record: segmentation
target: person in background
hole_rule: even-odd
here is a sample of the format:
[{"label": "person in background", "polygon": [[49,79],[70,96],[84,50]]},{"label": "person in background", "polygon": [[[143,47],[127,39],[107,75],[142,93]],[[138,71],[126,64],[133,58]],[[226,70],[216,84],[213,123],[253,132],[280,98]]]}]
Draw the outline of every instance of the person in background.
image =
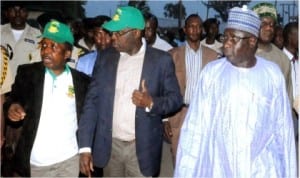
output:
[{"label": "person in background", "polygon": [[299,59],[298,52],[298,46],[299,48],[298,39],[298,22],[291,22],[287,24],[286,24],[283,30],[283,34],[284,42],[283,52],[286,54],[290,61],[292,70],[291,74],[293,89],[293,98],[295,99],[296,96],[300,94],[299,89],[300,89],[299,86],[298,79],[300,74],[299,73],[298,68],[299,62],[298,57]]},{"label": "person in background", "polygon": [[243,5],[243,8],[234,7],[229,12],[228,21],[224,33],[223,50],[225,57],[207,64],[201,72],[197,91],[193,98],[181,130],[174,177],[200,177],[211,178],[215,177],[248,178],[275,177],[273,178],[296,177],[296,156],[292,118],[289,99],[286,92],[285,80],[279,68],[276,64],[256,55],[259,31],[261,22],[257,14]]},{"label": "person in background", "polygon": [[82,30],[83,26],[82,28],[82,20],[80,19],[75,19],[72,17],[68,17],[64,18],[66,19],[68,26],[70,26],[72,32],[74,37],[74,43],[75,47],[77,45],[79,40],[83,37]]},{"label": "person in background", "polygon": [[286,86],[287,91],[290,101],[292,107],[293,99],[293,92],[291,76],[291,65],[289,60],[285,54],[278,48],[273,44],[272,45],[272,40],[274,36],[274,28],[276,24],[277,20],[277,14],[276,9],[273,4],[269,3],[259,3],[252,8],[255,13],[257,13],[260,18],[261,22],[260,33],[259,32],[258,44],[258,48],[256,52],[256,56],[257,55],[273,62],[277,64],[281,70],[284,75]]},{"label": "person in background", "polygon": [[163,34],[162,34],[161,38],[169,43],[172,47],[173,49],[173,47],[177,47],[177,43],[175,42],[176,36],[175,32],[172,30],[164,30]]},{"label": "person in background", "polygon": [[216,38],[217,41],[223,44],[224,39],[222,38],[224,37],[223,34],[219,33]]},{"label": "person in background", "polygon": [[223,44],[217,41],[217,36],[219,33],[219,21],[215,18],[208,18],[203,24],[204,29],[206,34],[204,39],[201,41],[201,45],[203,45],[212,49],[216,51],[219,55],[220,58],[222,55],[222,49],[221,49]]},{"label": "person in background", "polygon": [[95,18],[85,18],[83,19],[82,20],[82,29],[83,38],[82,38],[78,41],[77,46],[81,47],[81,48],[85,49],[86,52],[90,52],[96,50],[96,48],[94,42],[94,36],[93,38],[94,33],[93,30],[95,26],[98,26],[95,23]]},{"label": "person in background", "polygon": [[101,27],[104,22],[111,20],[111,18],[107,16],[98,16],[96,17],[95,18],[95,23],[97,24],[94,28],[94,42],[97,50],[89,53],[85,55],[80,57],[77,63],[76,68],[77,70],[82,72],[90,76],[92,75],[93,70],[95,62],[97,58],[98,53],[99,54],[105,49],[111,46],[111,37],[108,31],[107,31]]},{"label": "person in background", "polygon": [[104,167],[104,176],[111,177],[140,177],[157,175],[159,171],[160,167],[163,136],[163,127],[162,120],[163,116],[176,111],[182,104],[182,99],[175,73],[174,65],[171,56],[166,52],[148,46],[143,38],[143,31],[145,27],[144,19],[141,11],[131,6],[119,7],[111,21],[105,23],[101,26],[112,33],[112,44],[113,48],[109,48],[103,51],[96,61],[91,82],[80,119],[78,132],[80,149],[80,162],[81,172],[90,177],[93,166]]},{"label": "person in background", "polygon": [[150,13],[146,13],[145,15],[144,13],[145,25],[144,36],[148,45],[161,50],[166,51],[171,50],[169,49],[173,48],[168,42],[160,38],[158,34],[157,35],[158,22],[157,17]]},{"label": "person in background", "polygon": [[283,35],[283,27],[280,25],[276,25],[274,29],[274,36],[272,42],[272,43],[280,49],[282,50],[283,48],[283,44],[284,40]]},{"label": "person in background", "polygon": [[174,41],[176,42],[176,46],[179,47],[183,45],[185,45],[186,39],[185,34],[183,28],[179,28],[178,31],[178,37],[177,35]]},{"label": "person in background", "polygon": [[57,21],[51,21],[46,26],[42,35],[41,46],[41,56],[42,62],[33,63],[19,66],[14,84],[10,96],[4,105],[4,110],[7,118],[13,122],[21,122],[23,128],[16,149],[13,167],[16,175],[23,177],[78,177],[79,173],[79,162],[77,138],[76,138],[79,114],[81,111],[89,81],[89,77],[69,67],[66,63],[71,54],[72,48],[74,41],[70,28],[66,25]]},{"label": "person in background", "polygon": [[40,32],[41,30],[41,34],[43,32],[46,25],[46,24],[52,20],[56,20],[63,23],[67,23],[66,22],[62,15],[58,12],[45,12],[43,13],[36,18],[37,23],[38,21]]},{"label": "person in background", "polygon": [[[299,69],[299,61],[298,50],[299,46],[298,41],[299,36],[298,31],[298,22],[291,22],[284,26],[283,33],[284,43],[283,51],[289,59],[291,66],[291,75],[293,91],[293,99],[294,101],[292,106],[296,104],[293,104],[299,102],[299,96],[300,94],[299,89],[300,91],[299,84],[299,74],[300,76]],[[293,107],[293,113],[294,125],[296,140],[298,142],[299,122],[299,110],[297,113],[297,106]]]},{"label": "person in background", "polygon": [[175,165],[175,161],[180,130],[183,122],[191,100],[197,87],[197,83],[200,74],[205,65],[211,61],[217,59],[218,55],[215,51],[205,46],[201,45],[200,41],[202,33],[202,20],[200,16],[196,14],[192,14],[187,17],[185,21],[185,25],[183,29],[186,36],[186,41],[185,45],[178,47],[173,48],[169,51],[172,56],[175,66],[175,70],[177,79],[179,83],[181,94],[184,101],[184,104],[179,111],[171,115],[168,120],[164,122],[165,137],[171,144],[171,150],[173,158],[173,162]]},{"label": "person in background", "polygon": [[39,30],[28,25],[26,22],[28,15],[28,11],[26,6],[27,4],[26,2],[16,1],[7,1],[3,4],[4,14],[10,22],[1,26],[1,45],[5,47],[8,52],[9,56],[9,64],[11,68],[13,79],[16,75],[17,67],[22,64],[25,64],[34,62],[30,54],[37,49],[38,45],[38,40],[37,36],[41,35]]}]

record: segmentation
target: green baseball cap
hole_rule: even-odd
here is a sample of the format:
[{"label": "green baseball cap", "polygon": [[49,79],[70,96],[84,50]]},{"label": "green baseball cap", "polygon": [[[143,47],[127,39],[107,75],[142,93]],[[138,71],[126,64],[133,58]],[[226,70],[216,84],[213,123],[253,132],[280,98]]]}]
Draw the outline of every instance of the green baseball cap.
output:
[{"label": "green baseball cap", "polygon": [[65,24],[55,20],[51,20],[53,21],[48,22],[45,27],[43,33],[40,37],[47,38],[52,40],[58,43],[63,43],[67,42],[72,45],[74,44],[74,38],[72,33],[69,27]]},{"label": "green baseball cap", "polygon": [[143,30],[145,26],[144,18],[141,12],[136,8],[129,6],[124,6],[126,7],[121,7],[116,10],[116,12],[111,21],[109,21],[103,24],[102,27],[107,30],[110,31],[114,32],[115,31],[120,31],[127,28],[138,29]]}]

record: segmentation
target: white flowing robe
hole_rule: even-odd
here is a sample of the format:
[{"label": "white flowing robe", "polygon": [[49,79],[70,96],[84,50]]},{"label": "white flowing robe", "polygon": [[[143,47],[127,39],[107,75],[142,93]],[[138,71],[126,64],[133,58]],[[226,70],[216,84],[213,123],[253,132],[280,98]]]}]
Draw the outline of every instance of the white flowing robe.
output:
[{"label": "white flowing robe", "polygon": [[294,136],[291,109],[285,86],[285,82],[282,74],[279,68],[273,63],[256,56],[257,62],[253,68],[238,68],[234,66],[225,58],[209,63],[202,71],[197,91],[194,96],[183,125],[181,131],[177,154],[175,172],[174,177],[188,177],[193,178],[197,177],[232,178],[279,178],[287,177],[292,178],[296,177],[296,157]]}]

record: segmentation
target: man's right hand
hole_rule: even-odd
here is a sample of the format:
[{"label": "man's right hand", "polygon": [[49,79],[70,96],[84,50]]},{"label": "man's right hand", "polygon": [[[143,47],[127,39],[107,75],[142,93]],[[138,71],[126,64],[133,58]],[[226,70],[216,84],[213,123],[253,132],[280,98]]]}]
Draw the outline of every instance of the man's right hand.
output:
[{"label": "man's right hand", "polygon": [[164,130],[164,136],[165,140],[169,143],[171,143],[171,139],[173,135],[172,130],[170,124],[170,122],[169,121],[165,121],[163,122]]},{"label": "man's right hand", "polygon": [[87,152],[85,153],[80,153],[80,171],[84,174],[89,177],[91,177],[91,171],[95,171],[93,169],[93,164],[92,157],[91,153],[87,153]]},{"label": "man's right hand", "polygon": [[12,103],[8,110],[8,118],[12,121],[18,121],[23,120],[26,114],[24,108],[19,104],[18,103],[14,103],[13,105]]}]

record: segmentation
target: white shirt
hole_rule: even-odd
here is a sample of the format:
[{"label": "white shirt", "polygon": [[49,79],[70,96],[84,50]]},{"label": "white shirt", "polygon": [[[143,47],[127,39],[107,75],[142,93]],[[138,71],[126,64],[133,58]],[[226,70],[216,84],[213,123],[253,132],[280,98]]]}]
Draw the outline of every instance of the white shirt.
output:
[{"label": "white shirt", "polygon": [[153,45],[152,46],[152,47],[165,51],[167,51],[173,48],[169,43],[164,40],[160,38],[158,34],[156,34],[156,39]]},{"label": "white shirt", "polygon": [[214,50],[215,51],[220,55],[218,56],[222,56],[223,53],[221,47],[222,49],[223,44],[219,42],[216,40],[215,40],[213,44],[208,44],[206,43],[206,39],[207,38],[203,39],[200,43],[205,46],[209,48]]},{"label": "white shirt", "polygon": [[36,136],[31,153],[30,163],[37,166],[46,166],[61,162],[70,158],[78,153],[78,147],[76,135],[77,127],[77,118],[76,109],[74,88],[73,83],[72,76],[70,71],[65,71],[54,79],[48,70],[45,74],[43,100],[41,114]]},{"label": "white shirt", "polygon": [[135,117],[136,107],[133,103],[131,98],[134,90],[139,88],[139,84],[141,80],[142,69],[143,65],[146,46],[144,39],[143,44],[138,53],[131,56],[125,53],[121,53],[121,55],[118,66],[117,73],[114,102],[113,117],[113,125],[112,134],[113,138],[117,138],[124,141],[131,141],[135,139]]},{"label": "white shirt", "polygon": [[89,48],[86,44],[83,38],[81,38],[78,42],[79,45],[85,48],[90,51],[96,50],[96,48],[94,44],[92,47],[93,48]]},{"label": "white shirt", "polygon": [[190,47],[188,43],[186,43],[185,54],[186,74],[186,87],[184,99],[184,103],[186,104],[190,104],[190,102],[197,88],[197,83],[199,79],[202,67],[202,57],[201,44],[199,47],[196,52],[195,50]]},{"label": "white shirt", "polygon": [[19,41],[19,40],[21,37],[24,31],[24,29],[20,30],[18,30],[12,29],[12,30],[14,37],[15,41]]}]

